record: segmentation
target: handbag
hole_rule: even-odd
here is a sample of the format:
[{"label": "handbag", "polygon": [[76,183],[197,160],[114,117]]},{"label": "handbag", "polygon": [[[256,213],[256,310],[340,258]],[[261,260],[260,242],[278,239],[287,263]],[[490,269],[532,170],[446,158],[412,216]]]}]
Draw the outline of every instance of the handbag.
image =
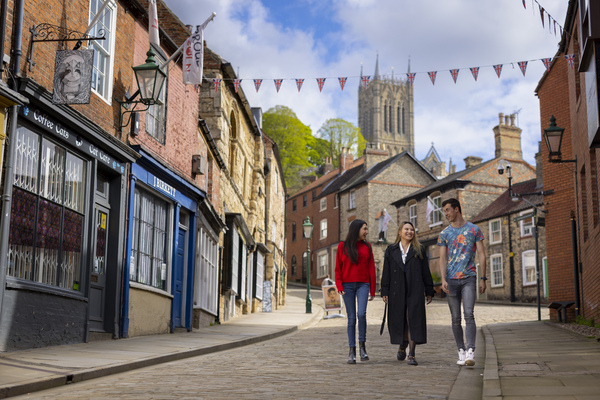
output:
[{"label": "handbag", "polygon": [[388,305],[387,303],[385,304],[383,320],[381,326],[380,331],[380,335],[382,335],[386,321],[387,309]]}]

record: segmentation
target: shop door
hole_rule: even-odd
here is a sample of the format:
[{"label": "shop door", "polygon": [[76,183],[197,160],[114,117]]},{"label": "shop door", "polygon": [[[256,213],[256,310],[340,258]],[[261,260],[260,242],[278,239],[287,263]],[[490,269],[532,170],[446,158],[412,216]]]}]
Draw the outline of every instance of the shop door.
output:
[{"label": "shop door", "polygon": [[182,322],[181,317],[182,313],[183,291],[183,281],[185,261],[185,253],[186,231],[179,228],[176,253],[173,271],[174,284],[173,311],[173,322],[175,327],[182,327]]},{"label": "shop door", "polygon": [[107,238],[109,218],[109,209],[96,203],[95,208],[95,222],[93,262],[91,270],[89,303],[90,311],[90,330],[104,332],[106,279],[106,270],[107,266],[106,262],[108,253]]}]

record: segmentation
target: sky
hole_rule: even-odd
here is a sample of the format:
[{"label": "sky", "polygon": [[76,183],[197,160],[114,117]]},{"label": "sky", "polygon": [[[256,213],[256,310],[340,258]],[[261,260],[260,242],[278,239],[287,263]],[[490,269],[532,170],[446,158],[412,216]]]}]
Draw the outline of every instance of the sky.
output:
[{"label": "sky", "polygon": [[[377,56],[381,75],[405,79],[409,63],[414,74],[414,96],[415,156],[423,160],[433,143],[442,161],[451,162],[460,170],[464,168],[464,157],[475,156],[488,160],[495,157],[493,127],[498,125],[498,113],[517,114],[517,124],[522,130],[522,148],[524,160],[534,165],[542,130],[550,124],[540,120],[539,102],[534,91],[545,70],[541,59],[555,57],[560,39],[559,26],[563,26],[568,2],[564,0],[525,0],[526,8],[521,0],[187,0],[164,0],[185,25],[200,25],[215,11],[218,15],[206,28],[204,38],[209,48],[231,63],[242,83],[242,87],[252,107],[261,107],[264,112],[277,105],[290,107],[302,122],[310,127],[316,137],[319,129],[328,119],[341,118],[358,125],[358,91],[361,67],[365,75],[374,75]],[[348,77],[344,91],[340,89],[337,77]],[[480,67],[477,82],[469,71],[470,67]],[[525,77],[516,64],[528,60]],[[258,93],[254,88],[253,79],[264,79]],[[305,78],[301,91],[297,90],[295,78]],[[429,71],[438,71],[434,85],[428,77]],[[275,89],[274,79],[284,79],[279,92]],[[449,69],[460,69],[455,84]],[[492,66],[503,64],[499,79]],[[321,92],[316,78],[327,78]],[[544,7],[544,28],[539,8]]]}]

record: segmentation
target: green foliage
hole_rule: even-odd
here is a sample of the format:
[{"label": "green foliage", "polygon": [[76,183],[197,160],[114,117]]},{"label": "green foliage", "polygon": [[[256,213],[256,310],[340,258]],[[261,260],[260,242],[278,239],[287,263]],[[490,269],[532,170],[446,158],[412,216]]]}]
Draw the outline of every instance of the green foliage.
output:
[{"label": "green foliage", "polygon": [[325,160],[329,155],[329,141],[319,138],[314,138],[313,143],[309,147],[309,162],[316,166],[325,165]]},{"label": "green foliage", "polygon": [[580,315],[578,315],[575,322],[580,325],[582,325],[590,327],[594,327],[594,319],[595,318],[591,317],[587,319]]},{"label": "green foliage", "polygon": [[334,161],[334,166],[337,167],[339,162],[339,155],[343,147],[348,148],[355,157],[359,157],[363,153],[366,143],[360,132],[360,129],[349,122],[342,119],[337,118],[335,119],[328,119],[317,132],[320,138],[326,140],[329,144],[329,155]]}]

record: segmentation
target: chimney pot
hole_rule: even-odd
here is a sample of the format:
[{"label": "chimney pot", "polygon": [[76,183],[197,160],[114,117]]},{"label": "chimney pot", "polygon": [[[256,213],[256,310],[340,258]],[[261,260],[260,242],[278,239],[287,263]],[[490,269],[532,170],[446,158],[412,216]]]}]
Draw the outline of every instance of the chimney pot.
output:
[{"label": "chimney pot", "polygon": [[502,125],[504,121],[504,115],[503,113],[499,113],[499,125]]}]

